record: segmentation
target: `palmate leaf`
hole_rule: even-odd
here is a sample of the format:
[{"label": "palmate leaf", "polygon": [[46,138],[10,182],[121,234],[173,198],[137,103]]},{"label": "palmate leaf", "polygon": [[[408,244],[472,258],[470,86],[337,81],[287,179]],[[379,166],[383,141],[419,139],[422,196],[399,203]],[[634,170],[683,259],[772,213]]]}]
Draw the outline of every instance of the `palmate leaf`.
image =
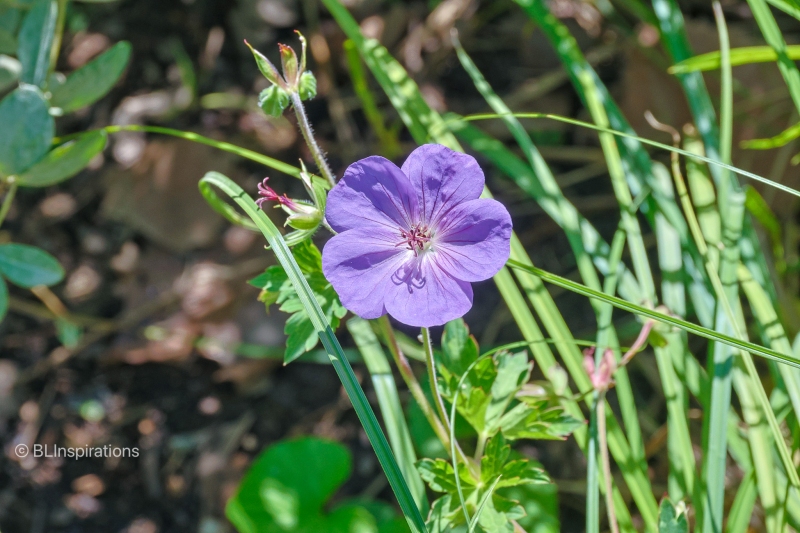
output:
[{"label": "palmate leaf", "polygon": [[280,442],[270,447],[259,455],[245,476],[237,492],[226,504],[226,514],[240,533],[313,533],[319,531],[335,533],[349,533],[355,531],[366,533],[408,533],[408,527],[403,520],[398,521],[392,509],[377,503],[351,501],[340,504],[329,513],[324,512],[325,504],[350,475],[352,468],[352,459],[349,451],[339,443],[311,437]]},{"label": "palmate leaf", "polygon": [[46,80],[50,62],[51,47],[53,40],[58,10],[55,0],[38,0],[31,8],[23,20],[18,37],[17,56],[22,65],[22,73],[21,78],[23,82],[42,87]]},{"label": "palmate leaf", "polygon": [[[268,308],[274,304],[280,305],[280,310],[291,315],[287,321],[284,330],[287,336],[286,349],[284,359],[286,365],[317,346],[319,340],[316,330],[308,315],[287,274],[281,266],[271,266],[264,273],[248,282],[263,290],[258,299]],[[340,303],[338,296],[332,286],[325,278],[322,272],[321,255],[317,247],[307,239],[292,249],[292,253],[333,330],[337,329],[341,319],[348,312]]]},{"label": "palmate leaf", "polygon": [[18,182],[21,186],[36,187],[50,186],[70,178],[86,167],[95,156],[102,152],[106,145],[107,139],[107,133],[101,130],[84,133],[75,140],[66,143],[52,150],[42,159],[26,171],[19,175]]}]

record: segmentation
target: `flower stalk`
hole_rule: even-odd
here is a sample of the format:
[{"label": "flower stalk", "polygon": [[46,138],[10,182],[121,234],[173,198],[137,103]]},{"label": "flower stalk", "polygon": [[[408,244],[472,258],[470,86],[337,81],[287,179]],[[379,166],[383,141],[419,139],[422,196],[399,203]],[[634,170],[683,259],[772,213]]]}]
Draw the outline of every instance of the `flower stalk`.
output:
[{"label": "flower stalk", "polygon": [[306,114],[300,95],[296,92],[292,92],[290,96],[293,107],[297,118],[298,126],[320,172],[323,176],[332,186],[336,184],[335,178],[327,162],[324,154],[314,137],[312,128]]}]

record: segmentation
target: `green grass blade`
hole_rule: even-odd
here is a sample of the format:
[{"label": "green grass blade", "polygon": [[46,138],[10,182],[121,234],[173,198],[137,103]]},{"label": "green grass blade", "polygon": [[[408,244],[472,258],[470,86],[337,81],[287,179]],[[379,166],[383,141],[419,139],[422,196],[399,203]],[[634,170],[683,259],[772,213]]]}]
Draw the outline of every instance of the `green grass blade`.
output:
[{"label": "green grass blade", "polygon": [[748,0],[748,4],[765,40],[776,53],[779,70],[784,79],[796,108],[800,111],[800,72],[792,59],[788,55],[786,42],[766,0]]},{"label": "green grass blade", "polygon": [[[738,267],[738,278],[744,292],[750,304],[750,308],[757,323],[764,343],[775,350],[788,353],[793,351],[791,345],[778,316],[764,288],[753,278],[752,274],[743,264]],[[779,370],[784,381],[796,417],[800,417],[800,370],[783,365],[779,365]],[[780,410],[782,406],[774,406],[776,411]]]},{"label": "green grass blade", "polygon": [[793,4],[786,0],[766,0],[772,6],[799,20],[800,20],[800,8],[796,2]]},{"label": "green grass blade", "polygon": [[674,316],[662,313],[622,299],[596,291],[573,281],[551,273],[536,267],[510,260],[507,265],[513,269],[524,271],[541,280],[586,297],[604,301],[618,308],[646,318],[650,318],[662,323],[673,326],[700,337],[723,343],[752,354],[800,369],[800,358],[792,354],[787,354],[727,335],[723,334]]},{"label": "green grass blade", "polygon": [[370,374],[391,446],[407,484],[418,507],[422,513],[426,513],[429,506],[425,492],[425,486],[416,468],[417,458],[400,401],[398,392],[389,362],[376,335],[368,322],[356,316],[347,322],[347,326],[360,352]]},{"label": "green grass blade", "polygon": [[755,475],[752,469],[746,472],[738,489],[729,515],[727,519],[726,529],[726,533],[746,533],[749,528],[752,515],[758,493],[755,480]]},{"label": "green grass blade", "polygon": [[[215,140],[198,134],[164,127],[136,125],[128,125],[126,126],[109,126],[102,129],[109,133],[116,133],[126,131],[132,131],[154,133],[172,136],[213,147],[261,164],[295,178],[300,178],[300,169],[294,166],[262,154],[225,142]],[[330,188],[328,181],[318,176],[313,176],[313,180],[326,189]],[[68,140],[73,136],[69,136],[58,139],[59,143]]]},{"label": "green grass blade", "polygon": [[[722,533],[725,491],[725,478],[727,470],[727,416],[731,406],[733,371],[735,350],[730,346],[715,342],[711,348],[712,354],[709,370],[712,379],[708,410],[708,415],[704,419],[704,447],[706,451],[703,467],[705,479],[705,493],[702,503],[703,531],[707,533]],[[728,334],[735,334],[734,320],[729,313],[730,302],[738,302],[738,285],[735,278],[735,270],[740,258],[738,241],[741,236],[744,214],[744,197],[741,191],[731,191],[727,173],[721,177],[722,188],[719,197],[726,197],[730,204],[719,206],[727,209],[726,216],[722,218],[724,247],[719,266],[719,277],[722,287],[717,290],[718,303],[715,320],[715,330]],[[720,148],[720,161],[730,165],[732,121],[732,92],[728,37],[727,30],[719,5],[714,3],[720,42],[722,70]],[[718,274],[714,271],[708,274],[713,278]],[[713,269],[718,265],[711,264]]]},{"label": "green grass blade", "polygon": [[396,133],[387,129],[382,116],[369,89],[357,48],[351,39],[344,42],[344,49],[350,74],[352,80],[353,88],[361,103],[362,109],[367,120],[377,136],[382,148],[383,155],[389,159],[393,159],[402,153]]},{"label": "green grass blade", "polygon": [[315,328],[351,402],[393,490],[403,513],[412,531],[422,533],[427,531],[423,518],[368,401],[339,343],[315,297],[278,229],[266,215],[242,189],[228,178],[216,172],[209,172],[201,179],[199,186],[201,193],[215,210],[227,218],[236,209],[219,198],[213,188],[218,188],[236,202],[254,222],[267,240],[292,283],[302,304]]},{"label": "green grass blade", "polygon": [[[546,119],[569,124],[596,131],[611,134],[620,138],[634,140],[639,143],[655,147],[664,150],[677,153],[685,157],[709,164],[712,169],[726,169],[733,173],[765,184],[769,186],[800,198],[800,191],[751,172],[706,156],[691,152],[632,134],[609,128],[605,128],[586,122],[562,116],[545,113],[512,113],[516,118],[525,118]],[[475,114],[457,118],[453,116],[452,120],[475,121],[497,119],[502,118],[496,114]],[[657,182],[651,176],[651,186],[658,187]],[[652,173],[652,163],[648,167]],[[680,222],[685,228],[685,221]],[[665,199],[665,205],[670,203]]]},{"label": "green grass blade", "polygon": [[[671,501],[680,501],[695,494],[695,484],[696,468],[688,423],[688,402],[687,391],[681,386],[676,367],[685,372],[688,359],[696,363],[689,351],[685,331],[671,331],[664,334],[668,346],[654,350],[666,402],[668,427],[667,449],[670,468],[668,479],[668,491]],[[663,215],[656,213],[655,228],[657,240],[659,265],[662,276],[661,288],[664,305],[674,314],[683,318],[686,312],[685,293],[684,285],[681,281],[682,255],[679,236]],[[663,175],[662,179],[669,184],[669,175]]]},{"label": "green grass blade", "polygon": [[[751,46],[730,49],[730,63],[732,67],[756,63],[774,62],[778,60],[778,55],[772,47],[766,46]],[[668,72],[672,74],[685,74],[691,72],[699,72],[716,70],[721,67],[721,52],[716,51],[691,57],[676,64],[669,68]],[[787,56],[793,60],[800,60],[800,45],[787,45],[786,50]]]}]

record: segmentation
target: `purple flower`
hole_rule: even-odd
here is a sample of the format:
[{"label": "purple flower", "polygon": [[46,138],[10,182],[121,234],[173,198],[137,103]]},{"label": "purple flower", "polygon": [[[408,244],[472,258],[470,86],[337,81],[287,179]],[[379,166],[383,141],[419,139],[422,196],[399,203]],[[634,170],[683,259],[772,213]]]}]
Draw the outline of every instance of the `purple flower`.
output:
[{"label": "purple flower", "polygon": [[401,169],[385,158],[374,156],[363,159],[349,166],[343,177],[328,195],[326,217],[328,223],[338,234],[325,244],[322,261],[324,273],[338,294],[344,306],[363,318],[376,318],[387,313],[402,323],[420,327],[437,326],[464,315],[472,307],[473,293],[470,283],[490,278],[500,270],[509,257],[512,226],[510,215],[502,204],[492,199],[479,199],[484,186],[484,174],[474,158],[439,145],[430,144],[419,147],[410,154]]}]

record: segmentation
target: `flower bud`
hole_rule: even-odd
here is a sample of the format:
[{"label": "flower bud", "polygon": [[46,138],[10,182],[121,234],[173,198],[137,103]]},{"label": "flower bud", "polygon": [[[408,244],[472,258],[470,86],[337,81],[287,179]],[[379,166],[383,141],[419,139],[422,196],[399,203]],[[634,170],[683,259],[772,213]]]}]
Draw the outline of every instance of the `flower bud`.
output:
[{"label": "flower bud", "polygon": [[296,54],[292,48],[283,44],[279,44],[282,65],[284,78],[288,86],[292,88],[296,88],[298,84],[298,59]]}]

